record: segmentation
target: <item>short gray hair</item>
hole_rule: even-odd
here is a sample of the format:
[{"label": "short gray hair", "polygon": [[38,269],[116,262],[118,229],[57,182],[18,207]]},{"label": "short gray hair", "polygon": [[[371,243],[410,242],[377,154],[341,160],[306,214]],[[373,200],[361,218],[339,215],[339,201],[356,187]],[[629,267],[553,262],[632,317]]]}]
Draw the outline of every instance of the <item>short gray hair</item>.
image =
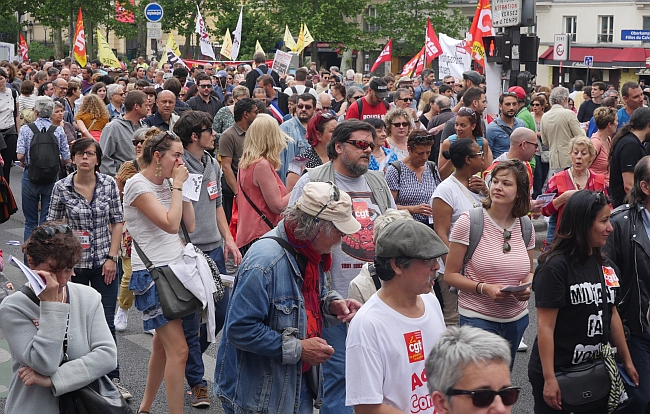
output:
[{"label": "short gray hair", "polygon": [[107,95],[106,95],[109,100],[111,100],[112,95],[116,94],[117,93],[122,89],[123,89],[123,86],[119,84],[111,84],[106,87],[107,93]]},{"label": "short gray hair", "polygon": [[441,110],[446,109],[451,107],[451,102],[450,98],[444,95],[440,95],[435,99],[435,103],[439,108]]},{"label": "short gray hair", "polygon": [[332,222],[316,218],[300,210],[294,205],[286,208],[283,214],[284,216],[285,222],[289,223],[289,227],[294,227],[293,234],[298,240],[310,240],[314,238],[319,230],[327,236],[330,237],[336,228]]},{"label": "short gray hair", "polygon": [[38,114],[38,118],[50,118],[54,110],[54,101],[50,97],[44,96],[38,96],[35,100],[35,104],[34,109]]},{"label": "short gray hair", "polygon": [[483,363],[500,362],[510,366],[511,358],[510,346],[504,338],[476,327],[466,326],[459,327],[453,326],[446,329],[429,353],[426,363],[426,372],[428,389],[430,394],[436,391],[446,394],[446,392],[462,379],[464,369],[471,363]]},{"label": "short gray hair", "polygon": [[347,89],[346,98],[347,101],[353,97],[355,93],[360,92],[364,92],[362,88],[357,86],[352,86]]},{"label": "short gray hair", "polygon": [[549,103],[552,105],[557,104],[561,104],[569,99],[569,91],[566,87],[559,86],[551,90],[551,92],[549,98]]}]

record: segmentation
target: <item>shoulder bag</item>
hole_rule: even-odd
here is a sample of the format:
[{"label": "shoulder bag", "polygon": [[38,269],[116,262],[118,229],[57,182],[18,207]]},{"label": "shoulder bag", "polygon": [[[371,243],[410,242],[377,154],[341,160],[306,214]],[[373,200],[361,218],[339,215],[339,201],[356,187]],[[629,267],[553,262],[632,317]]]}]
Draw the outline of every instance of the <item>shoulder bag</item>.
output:
[{"label": "shoulder bag", "polygon": [[[77,390],[69,392],[58,397],[59,401],[59,410],[60,414],[88,414],[92,413],[113,414],[133,414],[132,410],[115,385],[107,375],[104,375],[87,385]],[[40,306],[40,301],[32,289],[25,285],[19,290],[37,305]],[[67,353],[68,334],[66,325],[66,331],[63,343],[64,359],[61,364],[63,364],[69,361]]]}]

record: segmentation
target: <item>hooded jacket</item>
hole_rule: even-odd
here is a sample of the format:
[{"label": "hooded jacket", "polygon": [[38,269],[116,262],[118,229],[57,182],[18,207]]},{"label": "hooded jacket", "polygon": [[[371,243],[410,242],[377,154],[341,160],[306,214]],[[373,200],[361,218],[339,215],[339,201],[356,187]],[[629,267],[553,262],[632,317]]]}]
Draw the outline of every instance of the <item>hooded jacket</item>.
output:
[{"label": "hooded jacket", "polygon": [[106,125],[102,131],[100,138],[100,145],[102,153],[100,172],[114,177],[121,166],[124,162],[134,159],[136,155],[132,140],[134,132],[143,126],[142,120],[135,124],[130,121],[120,117],[114,119]]}]

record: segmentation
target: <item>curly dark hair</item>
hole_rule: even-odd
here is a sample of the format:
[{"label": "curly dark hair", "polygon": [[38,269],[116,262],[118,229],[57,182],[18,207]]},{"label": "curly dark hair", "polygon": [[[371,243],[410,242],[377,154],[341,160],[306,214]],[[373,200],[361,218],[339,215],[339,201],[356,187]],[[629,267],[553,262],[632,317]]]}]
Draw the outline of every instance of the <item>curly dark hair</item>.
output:
[{"label": "curly dark hair", "polygon": [[77,237],[71,233],[64,233],[56,232],[54,236],[46,240],[42,240],[35,236],[36,232],[42,228],[55,226],[63,224],[62,222],[47,222],[35,228],[32,234],[22,247],[22,251],[27,257],[31,267],[35,267],[43,263],[52,261],[55,264],[51,266],[54,271],[65,269],[72,269],[79,263],[82,253],[81,245]]}]

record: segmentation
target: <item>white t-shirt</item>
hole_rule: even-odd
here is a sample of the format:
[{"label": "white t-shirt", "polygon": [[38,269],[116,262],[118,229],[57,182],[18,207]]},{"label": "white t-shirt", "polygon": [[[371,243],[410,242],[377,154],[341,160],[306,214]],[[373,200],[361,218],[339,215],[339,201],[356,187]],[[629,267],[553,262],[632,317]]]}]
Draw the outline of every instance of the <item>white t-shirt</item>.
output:
[{"label": "white t-shirt", "polygon": [[[469,190],[459,181],[452,175],[438,185],[431,198],[430,204],[433,208],[433,202],[435,198],[439,198],[451,207],[452,211],[450,233],[461,214],[475,207],[480,207],[482,196]],[[445,266],[441,258],[437,259],[441,268],[437,271],[442,274],[445,270]]]},{"label": "white t-shirt", "polygon": [[[294,85],[295,88],[299,95],[303,94],[307,88],[305,85]],[[283,92],[289,96],[293,95],[294,93],[291,87],[287,87]],[[308,92],[318,100],[318,95],[315,89],[314,88],[310,88]]]},{"label": "white t-shirt", "polygon": [[350,325],[346,345],[346,406],[383,403],[408,413],[433,414],[434,408],[427,387],[425,364],[429,352],[445,329],[444,318],[438,301],[433,294],[420,295],[424,303],[425,309],[423,316],[416,318],[408,318],[388,306],[375,293],[355,316]]},{"label": "white t-shirt", "polygon": [[[123,198],[124,216],[129,233],[153,264],[157,267],[166,265],[177,259],[182,254],[183,246],[177,233],[170,234],[161,229],[149,220],[138,208],[131,206],[132,202],[140,195],[148,192],[153,194],[168,211],[170,207],[172,195],[168,182],[164,181],[162,185],[156,185],[139,173],[128,179],[125,185]],[[145,266],[137,254],[135,247],[132,248],[132,271],[144,270]]]}]

